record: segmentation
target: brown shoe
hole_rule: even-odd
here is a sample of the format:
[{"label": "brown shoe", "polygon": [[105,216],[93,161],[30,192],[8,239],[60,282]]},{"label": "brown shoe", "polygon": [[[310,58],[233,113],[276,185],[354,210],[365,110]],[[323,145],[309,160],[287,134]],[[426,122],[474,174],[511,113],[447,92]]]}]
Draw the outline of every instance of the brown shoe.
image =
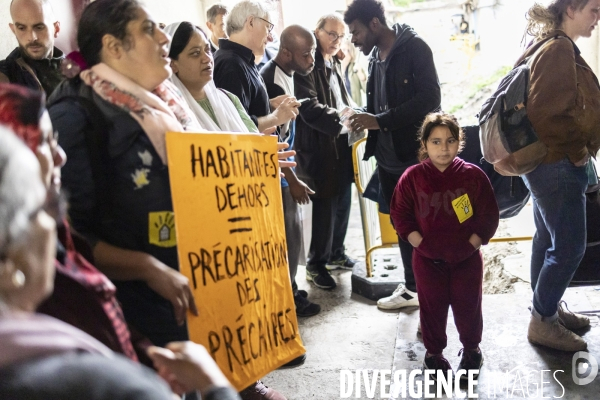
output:
[{"label": "brown shoe", "polygon": [[590,320],[587,316],[580,314],[572,312],[568,309],[567,304],[564,300],[560,300],[558,308],[558,318],[561,325],[570,330],[575,330],[583,328],[590,324]]},{"label": "brown shoe", "polygon": [[239,393],[242,400],[287,400],[285,396],[275,390],[270,388],[266,386],[259,380],[256,384],[245,389]]},{"label": "brown shoe", "polygon": [[567,329],[559,323],[558,319],[552,322],[543,321],[532,315],[530,321],[527,337],[530,342],[558,350],[572,352],[587,350],[587,344],[584,339]]}]

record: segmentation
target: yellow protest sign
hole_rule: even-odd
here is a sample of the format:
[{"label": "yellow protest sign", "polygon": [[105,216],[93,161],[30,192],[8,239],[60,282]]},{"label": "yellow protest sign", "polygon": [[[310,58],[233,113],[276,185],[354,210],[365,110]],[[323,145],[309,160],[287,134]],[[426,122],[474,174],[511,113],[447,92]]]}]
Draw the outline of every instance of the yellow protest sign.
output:
[{"label": "yellow protest sign", "polygon": [[200,316],[188,315],[188,328],[190,339],[205,346],[234,386],[240,391],[273,370],[299,356],[305,352],[299,333],[288,268],[286,242],[277,154],[276,137],[255,135],[171,133],[167,133],[167,153],[174,212],[180,271],[189,278]]}]

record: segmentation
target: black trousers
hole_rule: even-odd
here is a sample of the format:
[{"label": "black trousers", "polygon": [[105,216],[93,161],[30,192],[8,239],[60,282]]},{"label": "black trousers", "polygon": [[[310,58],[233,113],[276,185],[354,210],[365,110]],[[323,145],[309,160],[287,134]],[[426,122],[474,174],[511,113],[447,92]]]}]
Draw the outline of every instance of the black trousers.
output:
[{"label": "black trousers", "polygon": [[[406,289],[416,292],[417,290],[412,264],[412,256],[413,248],[410,243],[398,238],[399,247],[404,268],[405,282]],[[389,207],[391,204],[392,196],[396,186],[401,176],[401,175],[392,174],[386,171],[382,168],[378,166],[378,171],[380,183],[380,191]]]},{"label": "black trousers", "polygon": [[347,231],[350,212],[351,200],[351,182],[342,187],[339,195],[329,198],[312,198],[312,232],[307,263],[307,268],[312,271],[324,268],[329,261],[346,258],[345,251],[344,242]]},{"label": "black trousers", "polygon": [[302,221],[299,212],[298,205],[294,200],[290,192],[290,187],[282,187],[282,198],[284,214],[284,221],[286,238],[288,253],[288,260],[289,270],[293,293],[296,293],[298,289],[295,279],[297,272],[301,252],[303,248]]}]

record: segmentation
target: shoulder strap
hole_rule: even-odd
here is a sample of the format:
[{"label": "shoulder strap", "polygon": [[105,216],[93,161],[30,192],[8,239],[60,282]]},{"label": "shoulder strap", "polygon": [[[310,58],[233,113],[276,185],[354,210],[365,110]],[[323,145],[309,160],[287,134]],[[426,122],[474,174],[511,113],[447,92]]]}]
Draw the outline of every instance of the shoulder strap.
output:
[{"label": "shoulder strap", "polygon": [[25,61],[22,57],[19,57],[16,61],[17,65],[18,65],[24,70],[28,72],[33,78],[39,87],[39,88],[43,93],[44,91],[43,87],[42,85],[36,74],[33,70]]},{"label": "shoulder strap", "polygon": [[566,36],[562,35],[556,35],[554,36],[549,38],[531,55],[524,59],[520,65],[524,63],[526,63],[530,68],[533,62],[533,61],[542,51],[544,49],[551,43],[556,39],[563,38],[569,40],[573,45],[573,50],[575,53],[575,46],[571,39]]}]

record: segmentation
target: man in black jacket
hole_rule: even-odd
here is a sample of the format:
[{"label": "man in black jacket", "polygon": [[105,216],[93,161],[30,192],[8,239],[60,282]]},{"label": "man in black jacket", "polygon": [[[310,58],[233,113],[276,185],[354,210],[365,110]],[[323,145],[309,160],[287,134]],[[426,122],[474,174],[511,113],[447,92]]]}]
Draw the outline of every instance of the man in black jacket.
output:
[{"label": "man in black jacket", "polygon": [[49,96],[54,89],[62,80],[62,75],[60,71],[60,63],[64,57],[62,52],[54,46],[54,41],[60,30],[60,23],[56,20],[51,6],[48,0],[13,0],[10,6],[10,13],[13,21],[9,25],[19,44],[17,48],[13,50],[5,60],[0,61],[0,82],[20,84],[35,90],[43,91]]},{"label": "man in black jacket", "polygon": [[[364,159],[368,160],[373,155],[377,159],[381,193],[389,206],[397,181],[407,168],[417,163],[417,153],[419,146],[417,139],[417,132],[425,116],[429,113],[440,109],[441,98],[440,87],[431,50],[427,44],[407,24],[396,24],[391,28],[386,25],[383,6],[378,0],[355,0],[348,8],[344,17],[345,22],[349,25],[352,43],[369,57],[369,76],[367,84],[367,103],[366,112],[357,114],[351,118],[352,128],[356,130],[369,129]],[[409,306],[418,306],[417,289],[412,267],[412,245],[399,239],[399,245],[405,272],[405,283],[399,285],[393,295],[378,301],[378,308],[393,309]]]},{"label": "man in black jacket", "polygon": [[297,117],[299,104],[293,96],[284,95],[269,99],[264,83],[255,64],[255,54],[264,54],[267,43],[273,40],[271,33],[274,27],[270,17],[266,3],[259,1],[250,1],[242,0],[233,7],[227,19],[226,29],[230,39],[219,39],[219,50],[215,53],[214,64],[214,81],[216,86],[236,95],[261,133],[272,127],[281,125]]},{"label": "man in black jacket", "polygon": [[[315,40],[311,32],[298,25],[292,25],[285,28],[281,34],[279,51],[275,57],[267,62],[260,72],[265,84],[270,98],[275,98],[282,95],[294,96],[294,74],[307,75],[314,69],[314,54],[316,46]],[[298,289],[295,279],[303,247],[303,230],[301,213],[298,204],[310,204],[309,195],[315,194],[306,184],[297,178],[293,168],[281,168],[286,178],[281,181],[282,196],[289,268],[297,317],[308,317],[318,314],[321,309],[319,305],[311,302],[307,299],[307,292]],[[293,148],[294,142],[296,121],[292,120],[279,127],[279,139],[289,144],[289,148]]]},{"label": "man in black jacket", "polygon": [[337,284],[328,270],[340,268],[351,270],[356,262],[345,253],[344,242],[347,230],[351,204],[351,186],[354,179],[352,160],[352,151],[348,144],[347,129],[341,125],[338,113],[352,104],[344,83],[339,60],[337,56],[347,29],[340,14],[329,14],[321,17],[317,23],[315,34],[317,45],[314,70],[306,76],[295,74],[294,79],[296,97],[300,99],[309,98],[300,108],[300,117],[297,121],[297,137],[295,143],[298,176],[308,184],[316,193],[312,196],[312,232],[306,269],[308,280],[321,289],[334,289]]}]

